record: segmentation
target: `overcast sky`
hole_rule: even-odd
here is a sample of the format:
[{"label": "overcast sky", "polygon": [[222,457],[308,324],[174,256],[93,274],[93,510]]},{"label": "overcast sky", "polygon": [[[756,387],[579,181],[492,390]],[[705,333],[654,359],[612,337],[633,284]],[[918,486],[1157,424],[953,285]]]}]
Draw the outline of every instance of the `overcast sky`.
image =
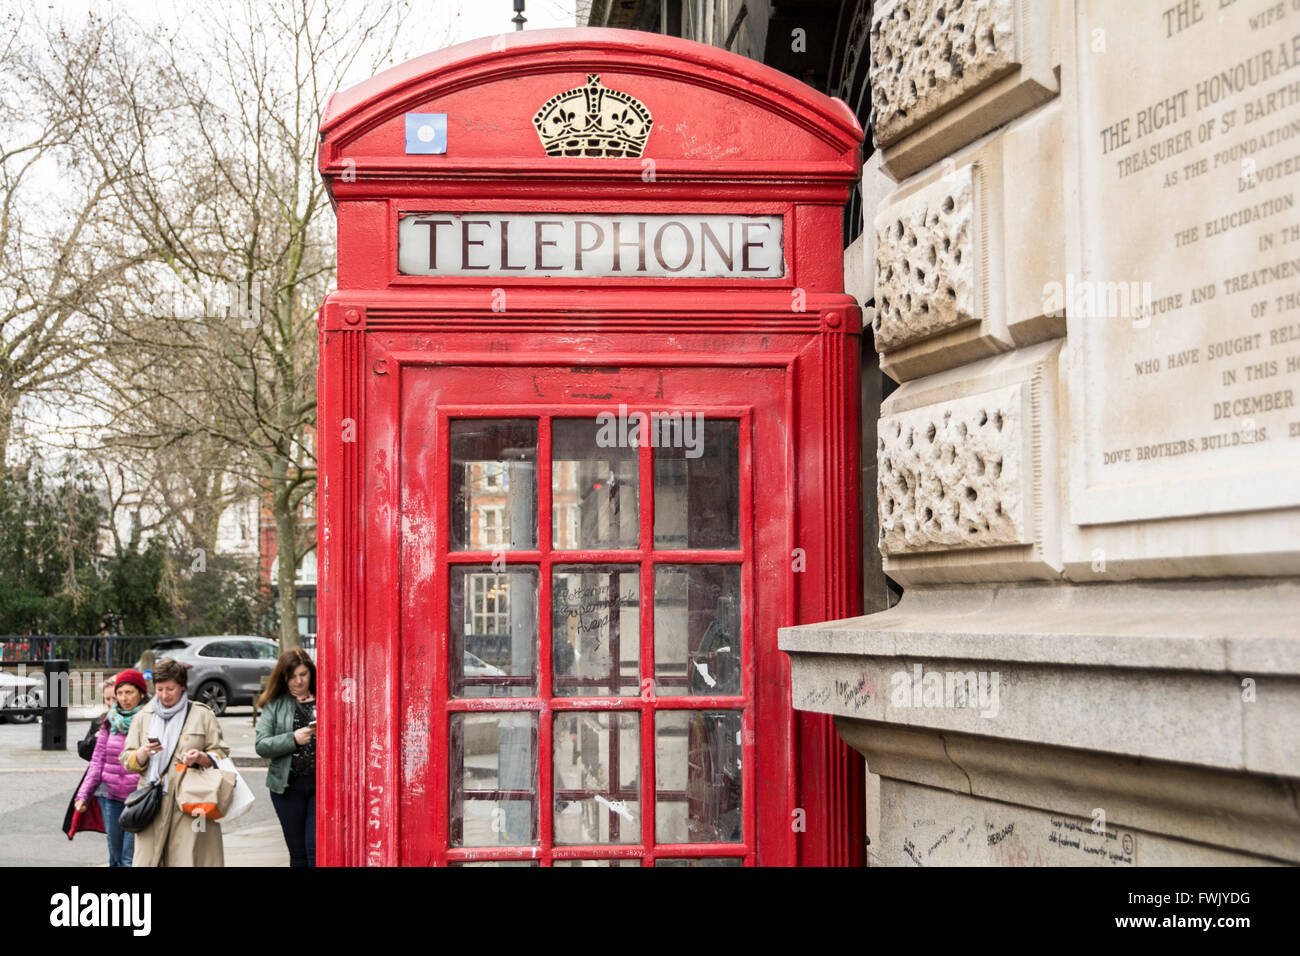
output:
[{"label": "overcast sky", "polygon": [[[453,43],[513,31],[513,0],[410,0],[411,14],[424,22],[412,27],[422,33],[426,28],[429,36],[450,35]],[[80,17],[92,9],[104,15],[112,11],[122,11],[143,22],[169,17],[178,8],[174,0],[49,0],[34,3],[29,0],[0,0],[0,12],[45,7],[47,14]],[[526,0],[526,29],[544,29],[575,26],[575,0]],[[359,9],[364,9],[364,3],[358,3]]]},{"label": "overcast sky", "polygon": [[[432,7],[445,7],[455,19],[458,42],[513,30],[515,26],[510,22],[514,14],[512,0],[433,0]],[[539,29],[575,26],[575,0],[527,0],[524,15],[528,21],[524,29]]]}]

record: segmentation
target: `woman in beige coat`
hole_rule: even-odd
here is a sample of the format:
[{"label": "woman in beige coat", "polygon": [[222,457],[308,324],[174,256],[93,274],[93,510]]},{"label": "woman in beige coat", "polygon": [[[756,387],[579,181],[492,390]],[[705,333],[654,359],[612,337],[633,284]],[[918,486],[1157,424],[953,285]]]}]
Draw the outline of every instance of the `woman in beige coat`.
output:
[{"label": "woman in beige coat", "polygon": [[209,767],[230,754],[217,719],[207,705],[187,699],[187,669],[175,660],[164,659],[153,670],[155,697],[145,705],[132,721],[120,758],[125,769],[142,775],[141,787],[157,779],[164,779],[165,793],[161,809],[148,827],[136,835],[133,865],[144,867],[224,866],[224,856],[220,823],[185,815],[175,797],[180,778],[175,764]]}]

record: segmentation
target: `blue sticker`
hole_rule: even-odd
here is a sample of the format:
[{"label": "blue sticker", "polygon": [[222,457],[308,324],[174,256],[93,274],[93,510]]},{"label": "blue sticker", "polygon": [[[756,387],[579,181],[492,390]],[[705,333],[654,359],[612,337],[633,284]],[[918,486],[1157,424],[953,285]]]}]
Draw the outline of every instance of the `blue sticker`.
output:
[{"label": "blue sticker", "polygon": [[406,125],[405,150],[406,154],[445,154],[447,145],[447,114],[443,113],[422,114],[409,112],[405,117]]},{"label": "blue sticker", "polygon": [[143,672],[143,676],[147,681],[152,680],[153,674],[152,670],[146,670]]}]

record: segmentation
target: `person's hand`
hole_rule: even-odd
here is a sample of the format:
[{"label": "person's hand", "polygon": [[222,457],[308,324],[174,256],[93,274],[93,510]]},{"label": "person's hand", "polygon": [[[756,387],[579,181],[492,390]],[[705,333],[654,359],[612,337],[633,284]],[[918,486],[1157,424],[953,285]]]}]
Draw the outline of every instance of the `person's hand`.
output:
[{"label": "person's hand", "polygon": [[146,764],[153,754],[161,751],[162,747],[161,743],[157,744],[147,742],[136,751],[135,759],[137,764],[142,765]]},{"label": "person's hand", "polygon": [[206,768],[212,766],[212,759],[205,753],[196,749],[190,749],[185,752],[181,761],[191,767],[201,767]]},{"label": "person's hand", "polygon": [[315,731],[314,727],[309,726],[296,729],[293,733],[293,737],[298,745],[305,745],[313,739]]},{"label": "person's hand", "polygon": [[77,800],[75,803],[75,809],[79,812],[86,812],[88,808],[87,802],[83,800]]}]

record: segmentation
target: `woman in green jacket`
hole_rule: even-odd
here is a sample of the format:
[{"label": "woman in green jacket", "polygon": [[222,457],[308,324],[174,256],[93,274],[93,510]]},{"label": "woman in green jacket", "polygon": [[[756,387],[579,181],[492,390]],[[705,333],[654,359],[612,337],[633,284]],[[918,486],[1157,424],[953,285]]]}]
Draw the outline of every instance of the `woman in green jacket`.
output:
[{"label": "woman in green jacket", "polygon": [[259,702],[261,713],[256,727],[255,748],[257,754],[270,760],[267,776],[267,784],[290,855],[290,866],[315,867],[315,793],[316,667],[306,651],[295,648],[284,652],[278,660]]}]

